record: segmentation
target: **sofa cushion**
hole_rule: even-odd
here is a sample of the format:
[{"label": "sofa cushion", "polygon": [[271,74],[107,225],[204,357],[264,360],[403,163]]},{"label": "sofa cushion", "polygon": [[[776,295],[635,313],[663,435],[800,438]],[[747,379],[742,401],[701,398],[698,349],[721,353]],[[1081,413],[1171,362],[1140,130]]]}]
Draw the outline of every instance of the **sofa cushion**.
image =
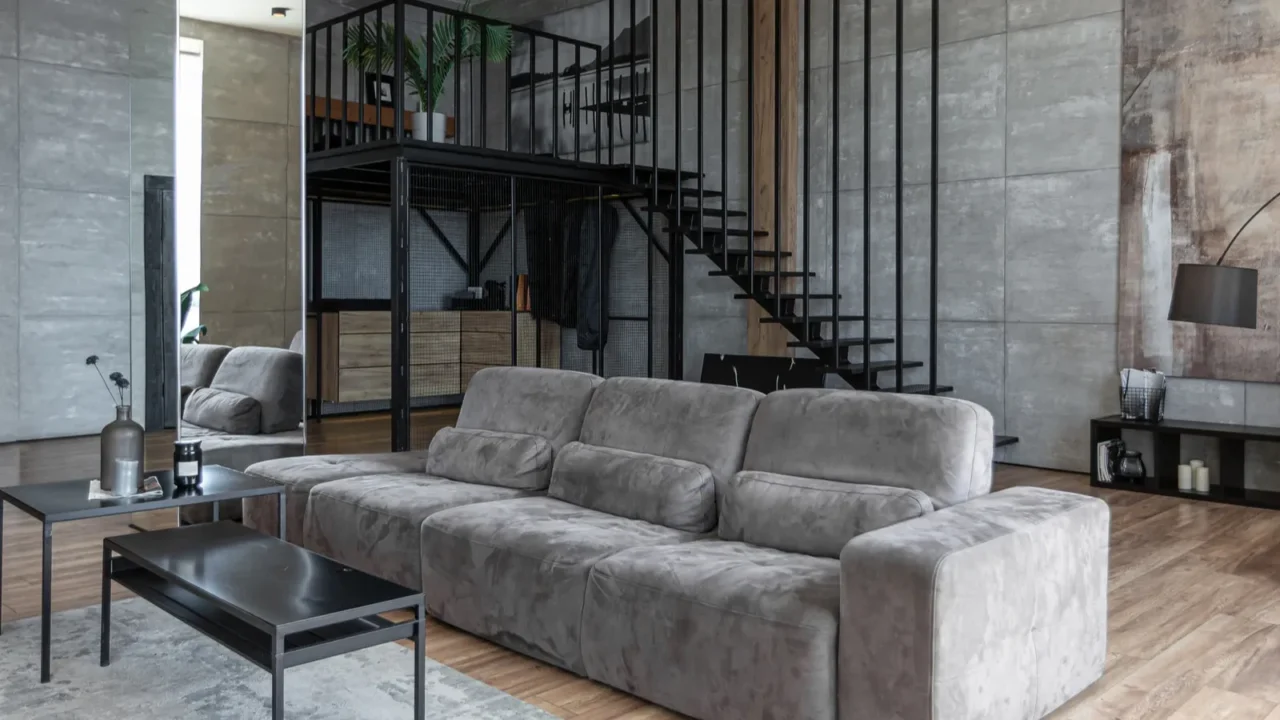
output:
[{"label": "sofa cushion", "polygon": [[855,536],[932,512],[933,505],[928,496],[917,490],[810,479],[755,471],[742,471],[721,486],[718,498],[720,514],[718,533],[723,540],[740,541],[781,550],[837,559],[843,547]]},{"label": "sofa cushion", "polygon": [[286,350],[262,347],[237,347],[228,353],[215,375],[210,387],[234,392],[255,398],[262,406],[261,433],[272,433],[297,430],[303,418],[303,356]]},{"label": "sofa cushion", "polygon": [[452,507],[523,497],[529,494],[520,490],[466,483],[418,474],[384,474],[345,479],[317,485],[312,489],[302,539],[305,547],[355,568],[414,589],[422,588],[421,562],[422,522],[432,514]]},{"label": "sofa cushion", "polygon": [[711,530],[716,524],[716,494],[714,480],[709,469],[699,463],[588,445],[576,442],[566,446],[557,456],[548,495],[581,506],[624,517],[653,523],[688,532],[701,533]]},{"label": "sofa cushion", "polygon": [[[311,488],[325,482],[367,475],[421,472],[425,459],[425,452],[416,452],[336,455],[316,455],[264,461],[248,466],[246,472],[286,486],[287,537],[296,543],[302,543],[306,510]],[[246,525],[266,534],[277,535],[278,519],[275,498],[250,498],[245,500],[244,520]]]},{"label": "sofa cushion", "polygon": [[582,616],[583,659],[588,677],[697,718],[805,718],[809,720],[835,720],[837,683],[836,667],[840,584],[840,561],[793,554],[744,544],[719,541],[700,541],[675,546],[634,548],[613,555],[596,564],[590,576]]},{"label": "sofa cushion", "polygon": [[726,480],[740,469],[746,440],[755,411],[762,395],[754,391],[732,387],[640,378],[610,378],[598,388],[588,408],[580,439],[585,444],[679,459],[701,464],[709,468],[717,483]]},{"label": "sofa cushion", "polygon": [[807,389],[778,391],[763,399],[752,426],[743,469],[842,482],[909,488],[924,491],[938,508],[959,503],[990,492],[994,446],[993,421],[990,412],[975,404],[955,399],[870,392]]},{"label": "sofa cushion", "polygon": [[495,367],[481,370],[474,375],[466,391],[455,427],[534,435],[547,439],[555,452],[571,441],[577,440],[582,427],[583,416],[595,390],[604,381],[598,376],[570,371],[520,367]]},{"label": "sofa cushion", "polygon": [[446,510],[430,516],[423,524],[423,584],[429,611],[445,622],[551,664],[583,674],[580,639],[583,598],[590,569],[603,558],[626,548],[687,542],[699,536],[644,522],[622,518],[543,496]]},{"label": "sofa cushion", "polygon": [[179,378],[181,387],[193,390],[199,388],[210,386],[217,371],[232,348],[224,345],[202,344],[191,343],[180,345]]},{"label": "sofa cushion", "polygon": [[529,490],[545,490],[550,482],[553,452],[549,441],[536,435],[521,434],[460,428],[443,428],[436,433],[430,444],[425,465],[425,474],[471,483]]},{"label": "sofa cushion", "polygon": [[260,433],[262,408],[258,401],[251,397],[228,391],[209,388],[198,388],[191,393],[183,412],[183,421],[207,429],[235,435],[254,435]]}]

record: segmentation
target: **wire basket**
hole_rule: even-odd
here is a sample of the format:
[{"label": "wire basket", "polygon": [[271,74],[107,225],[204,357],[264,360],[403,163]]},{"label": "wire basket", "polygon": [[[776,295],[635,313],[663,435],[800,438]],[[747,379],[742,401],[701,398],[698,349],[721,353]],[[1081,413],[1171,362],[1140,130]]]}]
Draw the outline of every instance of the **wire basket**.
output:
[{"label": "wire basket", "polygon": [[1124,419],[1155,423],[1163,421],[1165,404],[1166,388],[1131,387],[1122,385],[1120,389],[1121,413]]}]

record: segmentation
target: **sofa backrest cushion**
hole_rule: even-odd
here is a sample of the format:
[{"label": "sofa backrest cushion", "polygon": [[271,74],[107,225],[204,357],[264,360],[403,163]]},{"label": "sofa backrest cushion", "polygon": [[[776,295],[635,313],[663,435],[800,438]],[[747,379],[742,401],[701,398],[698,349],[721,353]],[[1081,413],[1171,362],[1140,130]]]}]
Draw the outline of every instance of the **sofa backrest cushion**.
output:
[{"label": "sofa backrest cushion", "polygon": [[210,386],[216,373],[227,355],[233,349],[227,346],[206,344],[184,344],[180,346],[179,381],[182,387],[193,389]]},{"label": "sofa backrest cushion", "polygon": [[837,482],[743,470],[721,486],[719,494],[719,537],[724,540],[739,541],[780,550],[837,559],[842,549],[853,537],[900,522],[919,517],[934,510],[929,497],[920,491],[882,486]]},{"label": "sofa backrest cushion", "polygon": [[303,417],[303,355],[282,349],[262,347],[238,347],[229,352],[217,372],[211,385],[215,389],[231,391],[257,399],[261,406],[261,433],[266,434],[298,430]]},{"label": "sofa backrest cushion", "polygon": [[197,388],[189,397],[183,411],[183,421],[204,428],[234,435],[255,435],[260,433],[262,407],[258,401],[252,397],[229,391],[210,388]]},{"label": "sofa backrest cushion", "polygon": [[833,481],[917,489],[928,495],[937,508],[950,506],[990,492],[994,443],[992,415],[974,403],[955,399],[870,392],[807,389],[773,392],[762,403],[752,426],[743,469]]},{"label": "sofa backrest cushion", "polygon": [[717,482],[725,481],[741,468],[745,445],[753,417],[763,395],[755,391],[734,387],[662,380],[620,377],[606,380],[597,390],[587,411],[580,439],[586,444],[694,462],[708,467]]},{"label": "sofa backrest cushion", "polygon": [[475,374],[466,392],[455,427],[534,435],[545,438],[556,452],[570,442],[578,439],[587,407],[595,390],[604,381],[598,376],[571,371],[518,367],[496,367],[484,369]]},{"label": "sofa backrest cushion", "polygon": [[711,470],[703,464],[673,458],[589,445],[576,442],[566,446],[556,457],[548,495],[573,504],[607,513],[694,533],[709,532],[716,524],[716,488]]},{"label": "sofa backrest cushion", "polygon": [[553,454],[550,442],[540,436],[473,429],[443,428],[437,432],[430,444],[424,470],[429,475],[469,483],[529,490],[545,490],[550,482]]}]

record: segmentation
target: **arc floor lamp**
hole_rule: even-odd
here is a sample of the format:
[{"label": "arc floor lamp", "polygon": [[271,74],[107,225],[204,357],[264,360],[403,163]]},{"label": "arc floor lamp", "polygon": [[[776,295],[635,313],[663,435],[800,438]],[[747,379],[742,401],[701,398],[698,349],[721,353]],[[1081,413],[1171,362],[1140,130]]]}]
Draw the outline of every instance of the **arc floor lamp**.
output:
[{"label": "arc floor lamp", "polygon": [[1257,328],[1258,271],[1254,269],[1226,266],[1222,264],[1232,247],[1244,231],[1259,215],[1280,198],[1279,192],[1254,213],[1233,237],[1215,264],[1211,265],[1183,263],[1179,264],[1175,277],[1169,320],[1253,329]]}]

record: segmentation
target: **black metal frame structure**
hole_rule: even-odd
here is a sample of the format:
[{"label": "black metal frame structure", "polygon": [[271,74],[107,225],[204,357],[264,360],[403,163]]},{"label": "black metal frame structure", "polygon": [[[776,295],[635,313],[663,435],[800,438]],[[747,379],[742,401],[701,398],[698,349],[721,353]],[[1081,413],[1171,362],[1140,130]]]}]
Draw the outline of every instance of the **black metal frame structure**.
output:
[{"label": "black metal frame structure", "polygon": [[[600,0],[606,4],[612,42],[608,47],[511,24],[513,34],[527,39],[528,69],[517,76],[513,61],[473,65],[465,93],[460,72],[454,72],[453,89],[457,112],[454,137],[443,142],[414,139],[405,127],[405,72],[406,32],[395,32],[391,129],[368,133],[365,112],[328,114],[349,102],[345,65],[339,102],[324,103],[325,114],[309,122],[309,194],[315,205],[332,200],[392,205],[394,356],[402,362],[408,352],[407,219],[422,210],[409,203],[409,172],[418,167],[473,173],[509,183],[509,232],[515,232],[520,182],[560,183],[582,189],[581,201],[614,202],[649,237],[649,280],[655,277],[655,262],[666,261],[665,299],[648,287],[648,344],[653,348],[655,305],[667,306],[666,377],[681,378],[683,365],[686,255],[700,255],[715,267],[708,274],[731,279],[740,291],[733,297],[758,304],[768,314],[760,322],[781,325],[793,338],[788,347],[813,354],[823,371],[859,389],[935,395],[953,391],[938,378],[939,0],[930,0],[929,209],[927,357],[909,357],[906,351],[905,134],[905,0],[894,0],[893,241],[893,307],[873,307],[872,209],[875,183],[870,159],[876,151],[871,74],[873,20],[870,0],[857,9],[836,2],[824,17],[813,0],[719,0],[719,78],[706,70],[718,29],[701,0],[651,0],[648,38],[637,35],[637,0]],[[757,198],[757,170],[771,160],[756,147],[757,123],[771,123],[777,137],[784,121],[782,68],[785,60],[802,66],[800,180],[795,199],[807,219],[814,195],[830,193],[830,217],[825,228],[806,221],[794,239],[783,196],[785,154],[781,137],[771,144],[773,196]],[[863,43],[861,239],[849,239],[856,230],[842,225],[842,146],[841,83],[845,82],[840,27],[846,13],[863,12]],[[402,29],[410,12],[486,26],[506,23],[412,0],[387,0],[309,28],[306,52],[315,66],[319,44],[329,49],[354,26],[391,20]],[[731,82],[730,30],[745,25],[746,108],[740,114],[729,107]],[[395,448],[407,448],[409,398],[403,365],[395,386]],[[798,2],[802,50],[798,58],[784,57],[783,11]],[[832,109],[829,147],[803,130],[823,101]],[[861,243],[861,278],[842,276],[841,259],[850,242]],[[770,86],[757,88],[757,48],[772,39]],[[449,259],[470,272],[491,259],[475,245]],[[660,65],[669,62],[682,90],[694,91],[692,104],[672,88],[656,87]],[[812,165],[821,152],[830,154],[830,188],[813,187]],[[815,57],[813,32],[825,24],[831,34],[827,58]],[[745,147],[730,147],[734,117],[746,118]],[[814,68],[825,61],[830,69],[830,87],[812,82]],[[747,177],[745,197],[727,197],[733,176]],[[673,27],[676,48],[659,47],[658,27]],[[544,108],[534,95],[539,82],[548,85],[554,101]],[[720,116],[708,111],[709,90],[719,84]],[[573,136],[562,138],[558,124],[568,112],[573,116]],[[325,67],[325,97],[334,98],[333,69]],[[494,87],[504,89],[501,109],[487,107]],[[583,125],[596,130],[595,148],[584,147]],[[774,21],[766,37],[756,21],[771,12]],[[773,94],[773,106],[756,108],[761,92]],[[845,295],[860,288],[860,300],[851,312]],[[707,157],[719,130],[719,163]],[[921,368],[928,380],[909,383],[907,374]],[[516,112],[525,114],[529,128],[513,127]],[[384,111],[380,95],[371,108],[380,122]],[[592,370],[604,374],[603,357],[592,357]],[[562,99],[572,69],[572,91],[567,107]],[[645,158],[636,137],[645,135],[650,157]],[[313,99],[319,91],[314,71],[309,82]],[[529,97],[516,105],[515,94],[526,87]],[[824,232],[826,256],[814,253]],[[687,62],[697,74],[694,82],[685,79]],[[660,127],[677,129],[673,137],[662,137]],[[772,222],[762,223],[762,212],[771,208]],[[720,188],[707,175],[719,171]],[[631,24],[619,35],[619,21]],[[875,335],[879,325],[893,332]],[[829,290],[815,279],[825,275]],[[360,108],[368,101],[358,90]],[[772,246],[758,244],[772,235]]]}]

